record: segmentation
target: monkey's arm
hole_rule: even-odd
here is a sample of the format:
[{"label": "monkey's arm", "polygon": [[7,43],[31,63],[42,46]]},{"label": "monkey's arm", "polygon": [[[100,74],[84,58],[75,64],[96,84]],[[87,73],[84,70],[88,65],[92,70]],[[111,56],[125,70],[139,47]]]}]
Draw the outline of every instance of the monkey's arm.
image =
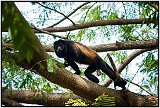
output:
[{"label": "monkey's arm", "polygon": [[80,75],[81,72],[80,71],[78,66],[75,62],[71,62],[70,65],[73,69],[74,70],[76,71],[75,74]]},{"label": "monkey's arm", "polygon": [[75,72],[76,70],[75,74],[80,75],[80,73],[81,73],[77,64],[73,61],[65,59],[64,65],[67,67],[67,66],[71,66],[72,67]]}]

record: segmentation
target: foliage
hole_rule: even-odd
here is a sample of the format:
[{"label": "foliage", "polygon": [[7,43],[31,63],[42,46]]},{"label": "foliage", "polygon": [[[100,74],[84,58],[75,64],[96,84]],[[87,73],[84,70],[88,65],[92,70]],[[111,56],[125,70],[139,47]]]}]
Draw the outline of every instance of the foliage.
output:
[{"label": "foliage", "polygon": [[96,100],[95,103],[91,104],[94,106],[115,106],[116,104],[115,105],[115,101],[114,97],[111,97],[103,93],[102,95],[95,99]]},{"label": "foliage", "polygon": [[[110,97],[104,93],[103,94],[95,99],[96,101],[90,106],[115,106],[115,101],[114,97]],[[89,106],[89,104],[87,104],[80,99],[70,99],[64,104],[67,106]]]},{"label": "foliage", "polygon": [[[33,72],[27,70],[23,70],[25,69],[18,67],[20,66],[17,66],[13,59],[5,52],[7,51],[3,51],[4,54],[2,54],[2,61],[3,59],[2,64],[2,86],[7,88],[10,89],[14,88],[19,89],[29,89],[34,90],[45,91],[49,93],[53,92],[54,91],[59,90],[59,89],[58,85],[54,84],[50,82],[44,78],[38,75]],[[5,50],[4,48],[3,50]]]},{"label": "foliage", "polygon": [[149,51],[146,57],[147,58],[144,58],[142,63],[141,63],[139,67],[141,67],[140,70],[140,72],[145,73],[147,73],[148,77],[144,78],[144,82],[143,86],[149,90],[152,91],[154,90],[155,93],[158,94],[158,90],[157,92],[158,86],[158,58],[153,55],[154,54],[150,52]]},{"label": "foliage", "polygon": [[80,99],[69,99],[68,102],[65,103],[66,106],[88,106],[88,104],[87,104]]},{"label": "foliage", "polygon": [[34,53],[34,51],[38,51],[38,49],[35,44],[34,39],[35,41],[35,37],[31,30],[31,29],[28,23],[23,17],[19,11],[17,9],[14,3],[12,2],[2,2],[2,17],[4,18],[2,22],[2,27],[3,29],[7,29],[10,34],[10,36],[13,41],[13,45],[16,51],[17,49],[18,51],[18,59],[21,60],[26,59],[29,63],[33,57]]},{"label": "foliage", "polygon": [[52,58],[51,58],[47,60],[47,66],[48,64],[47,68],[49,68],[47,70],[52,73],[53,72],[55,72],[55,68],[53,64]]},{"label": "foliage", "polygon": [[91,9],[87,15],[88,21],[87,19],[88,23],[90,21],[100,20],[100,6],[99,5],[95,7],[96,8]]},{"label": "foliage", "polygon": [[142,18],[146,18],[146,16],[149,17],[148,22],[147,20],[147,25],[151,24],[149,23],[152,22],[154,23],[153,29],[154,28],[158,26],[158,21],[159,17],[158,10],[154,9],[152,6],[152,4],[154,4],[158,5],[158,2],[138,2],[139,6],[143,7],[144,9],[142,12],[141,16]]}]

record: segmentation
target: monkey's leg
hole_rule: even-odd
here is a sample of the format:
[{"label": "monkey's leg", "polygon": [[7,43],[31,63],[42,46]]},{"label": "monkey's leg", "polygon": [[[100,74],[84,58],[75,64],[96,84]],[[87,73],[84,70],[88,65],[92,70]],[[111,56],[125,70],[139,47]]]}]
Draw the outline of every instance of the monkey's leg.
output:
[{"label": "monkey's leg", "polygon": [[84,73],[87,78],[92,81],[96,83],[99,83],[99,79],[93,75],[91,74],[98,69],[99,68],[97,68],[94,66],[89,66],[85,71]]},{"label": "monkey's leg", "polygon": [[[114,72],[109,66],[108,64],[103,61],[101,61],[100,64],[100,68],[107,76],[108,74],[108,77],[112,79],[114,82],[116,78],[116,76]],[[108,67],[109,67],[109,68],[108,69]]]},{"label": "monkey's leg", "polygon": [[118,75],[117,77],[115,73],[106,62],[102,61],[101,60],[100,66],[101,70],[106,74],[110,77],[108,78],[110,78],[114,81],[114,85],[115,87],[118,86],[124,89],[125,89],[125,86],[127,82],[120,77]]}]

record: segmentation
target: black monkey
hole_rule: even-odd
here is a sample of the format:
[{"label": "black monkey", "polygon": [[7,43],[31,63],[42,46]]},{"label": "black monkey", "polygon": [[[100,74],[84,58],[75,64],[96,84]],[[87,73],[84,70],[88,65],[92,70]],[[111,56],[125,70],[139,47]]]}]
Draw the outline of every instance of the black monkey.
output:
[{"label": "black monkey", "polygon": [[65,62],[64,63],[65,67],[70,66],[76,71],[75,74],[80,75],[80,71],[78,66],[75,62],[81,63],[82,64],[86,64],[90,66],[85,70],[84,75],[90,80],[94,82],[99,83],[99,82],[98,78],[91,74],[95,71],[99,69],[100,69],[106,74],[114,81],[114,85],[115,87],[118,86],[124,89],[127,82],[125,80],[118,76],[117,77],[115,73],[112,69],[95,51],[80,43],[68,40],[59,40],[54,42],[54,49],[57,56],[61,58],[64,58]]}]

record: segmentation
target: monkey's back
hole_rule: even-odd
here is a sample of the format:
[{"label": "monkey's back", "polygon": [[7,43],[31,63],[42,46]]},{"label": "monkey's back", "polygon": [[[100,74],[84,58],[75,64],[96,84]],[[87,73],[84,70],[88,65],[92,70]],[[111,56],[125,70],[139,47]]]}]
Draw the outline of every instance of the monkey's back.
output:
[{"label": "monkey's back", "polygon": [[97,52],[80,43],[76,42],[70,41],[73,46],[74,50],[75,50],[76,54],[75,58],[74,58],[76,62],[83,64],[93,65],[97,65],[100,58],[100,56],[96,53]]}]

